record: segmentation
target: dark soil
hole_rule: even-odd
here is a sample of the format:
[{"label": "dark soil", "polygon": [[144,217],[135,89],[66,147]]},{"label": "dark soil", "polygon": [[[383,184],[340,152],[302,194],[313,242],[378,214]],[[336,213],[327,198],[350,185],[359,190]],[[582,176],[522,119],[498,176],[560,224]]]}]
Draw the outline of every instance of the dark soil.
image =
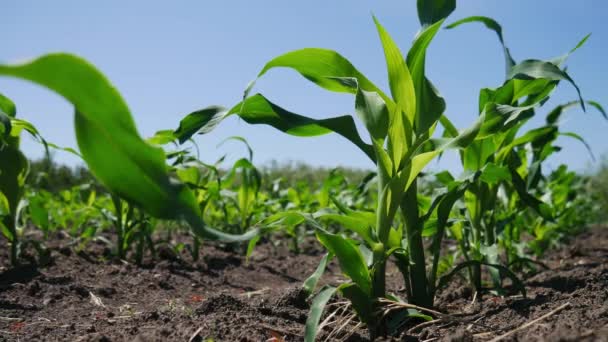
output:
[{"label": "dark soil", "polygon": [[[264,243],[257,248],[249,261],[225,248],[204,245],[199,262],[193,262],[185,254],[179,259],[169,252],[161,253],[158,259],[139,266],[110,259],[107,248],[92,243],[85,254],[63,246],[70,241],[57,235],[48,242],[52,248],[50,265],[42,266],[24,266],[14,269],[7,268],[7,249],[4,242],[0,243],[0,327],[0,341],[206,341],[302,341],[309,304],[300,289],[302,282],[313,272],[323,254],[312,241],[305,245],[302,254],[295,255],[286,248]],[[529,296],[486,296],[473,302],[471,290],[457,282],[440,292],[437,305],[439,311],[450,314],[428,325],[416,326],[421,322],[410,322],[394,340],[417,341],[486,341],[522,327],[504,340],[532,341],[608,341],[608,229],[595,228],[577,237],[561,249],[550,252],[544,260],[549,268],[525,279]],[[355,323],[349,324],[332,340],[363,341],[367,335],[364,329],[356,328]],[[389,284],[395,293],[403,295],[398,272],[389,267]],[[323,282],[338,283],[341,278],[337,265],[331,265]],[[533,321],[546,314],[551,315],[537,322]]]}]

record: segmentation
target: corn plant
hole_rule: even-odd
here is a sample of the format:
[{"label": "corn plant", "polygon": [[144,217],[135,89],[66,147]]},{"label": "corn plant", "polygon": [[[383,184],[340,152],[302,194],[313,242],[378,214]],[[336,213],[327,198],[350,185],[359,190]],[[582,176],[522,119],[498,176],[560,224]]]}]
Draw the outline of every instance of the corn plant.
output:
[{"label": "corn plant", "polygon": [[[405,58],[385,29],[374,19],[385,54],[391,93],[390,98],[361,73],[345,58],[331,50],[308,48],[287,53],[268,62],[260,72],[258,78],[274,68],[291,68],[315,84],[327,90],[355,94],[355,112],[364,125],[372,142],[368,144],[360,136],[350,115],[318,120],[290,112],[259,94],[249,96],[255,81],[246,89],[244,100],[227,111],[198,111],[187,116],[179,126],[187,139],[197,131],[207,133],[223,119],[236,114],[250,124],[266,124],[288,134],[299,136],[314,136],[335,132],[347,139],[360,149],[377,167],[378,203],[374,214],[344,208],[341,215],[321,213],[300,217],[315,227],[317,238],[329,251],[328,258],[336,256],[344,273],[352,281],[337,288],[325,288],[316,298],[307,331],[307,340],[313,339],[321,309],[336,290],[349,299],[361,320],[368,325],[372,337],[386,330],[376,313],[379,298],[387,297],[385,282],[385,268],[387,257],[394,255],[403,274],[409,302],[431,308],[435,290],[461,268],[472,268],[474,281],[480,287],[480,266],[485,264],[507,275],[523,291],[521,283],[508,268],[498,265],[495,258],[482,258],[484,245],[488,248],[495,244],[495,220],[490,207],[481,209],[480,204],[494,203],[497,191],[496,183],[510,178],[516,193],[540,213],[549,216],[548,209],[522,186],[523,178],[515,170],[519,165],[513,148],[537,141],[546,131],[535,132],[516,139],[517,130],[533,115],[534,109],[544,103],[559,81],[564,80],[571,83],[581,95],[575,83],[561,66],[569,54],[551,61],[527,60],[517,64],[504,44],[501,27],[489,17],[474,17],[463,19],[448,28],[469,22],[482,22],[497,33],[504,49],[507,71],[506,83],[498,89],[482,89],[480,97],[480,116],[469,129],[459,132],[444,114],[446,103],[425,75],[426,49],[446,18],[455,8],[455,1],[417,1],[422,28]],[[436,284],[441,241],[453,205],[461,196],[465,197],[473,233],[472,243],[466,246],[467,260]],[[449,148],[459,148],[468,176],[458,181],[453,178],[444,179],[448,189],[424,206],[419,203],[418,178],[425,165]],[[354,232],[363,241],[359,242],[329,232],[316,222],[325,219],[335,220]],[[432,227],[431,266],[427,267],[422,237],[426,226]],[[265,222],[271,225],[282,221],[297,222],[292,216],[277,214]],[[432,139],[435,127],[440,122],[445,130],[444,139]],[[366,254],[372,255],[367,263]],[[570,53],[582,45],[585,39]],[[579,103],[585,108],[581,97]]]},{"label": "corn plant", "polygon": [[[569,55],[583,45],[589,36],[584,37],[570,52],[560,57],[546,61],[529,59],[517,64],[505,44],[501,26],[491,18],[476,16],[460,20],[446,27],[453,28],[466,23],[480,22],[496,33],[503,47],[506,64],[506,80],[500,87],[493,89],[481,89],[479,97],[479,113],[486,116],[486,122],[482,128],[478,139],[459,152],[464,172],[481,172],[481,176],[467,189],[464,197],[469,225],[463,226],[471,229],[459,235],[466,239],[461,244],[472,282],[477,290],[481,290],[481,266],[485,264],[492,267],[499,263],[497,247],[497,236],[522,209],[529,207],[546,220],[551,220],[554,214],[551,206],[530,194],[542,176],[542,164],[551,154],[560,150],[552,144],[560,134],[585,142],[579,135],[571,132],[560,132],[557,122],[564,109],[580,104],[584,111],[586,103],[595,107],[605,116],[603,108],[594,101],[583,101],[578,88],[563,66]],[[523,127],[535,113],[546,101],[562,80],[572,83],[579,95],[579,100],[557,107],[547,115],[547,125],[520,133]],[[457,132],[446,118],[443,122],[445,129],[444,136],[455,136]],[[495,267],[491,272],[496,285],[500,285],[499,272]],[[499,195],[501,191],[506,199],[504,204],[508,209],[502,212]],[[488,135],[488,128],[493,128],[493,132]],[[502,119],[504,124],[497,125]]]},{"label": "corn plant", "polygon": [[0,121],[2,121],[2,136],[0,140],[0,159],[2,163],[0,166],[0,216],[2,219],[0,222],[0,228],[3,234],[8,240],[10,244],[10,257],[12,265],[17,265],[20,245],[19,236],[19,232],[17,228],[17,222],[19,206],[24,192],[24,186],[28,171],[29,164],[26,158],[19,149],[20,129],[16,129],[15,124],[16,108],[12,101],[0,93]]},{"label": "corn plant", "polygon": [[[376,18],[374,19],[386,58],[391,96],[387,95],[356,69],[350,62],[335,51],[311,48],[294,51],[278,57],[267,63],[257,77],[262,76],[271,69],[279,67],[291,68],[320,87],[331,91],[349,93],[355,95],[355,114],[363,122],[372,144],[364,142],[357,131],[352,116],[343,116],[317,120],[287,111],[260,94],[249,96],[230,110],[200,115],[204,110],[188,115],[182,122],[179,130],[193,133],[197,131],[208,132],[224,118],[236,113],[250,124],[267,124],[289,134],[300,136],[315,136],[335,132],[349,140],[363,152],[377,167],[378,203],[373,213],[345,209],[341,215],[316,215],[316,219],[333,219],[354,232],[371,255],[369,266],[357,242],[326,230],[314,222],[317,238],[330,253],[338,258],[341,268],[351,281],[336,289],[328,288],[319,295],[316,306],[322,306],[336,290],[351,301],[361,320],[367,324],[372,336],[384,331],[377,313],[377,299],[386,297],[385,272],[387,257],[395,255],[403,272],[410,303],[428,307],[433,305],[434,284],[430,285],[427,274],[425,252],[422,237],[425,219],[430,217],[433,210],[438,208],[440,221],[446,220],[452,204],[463,193],[463,181],[438,198],[427,216],[419,211],[417,183],[418,176],[426,164],[449,148],[463,148],[474,140],[484,121],[482,116],[468,129],[438,144],[431,144],[431,136],[445,109],[445,102],[425,75],[425,62],[426,50],[445,18],[454,8],[455,2],[434,3],[431,7],[427,2],[419,1],[421,28],[406,58]],[[402,218],[403,225],[393,226],[397,212]],[[307,333],[309,341],[314,336],[316,327],[310,326]],[[319,318],[319,312],[313,308],[312,321]],[[185,121],[192,126],[185,130]],[[248,87],[246,96],[252,88],[253,84]],[[279,214],[275,219],[286,219]]]}]

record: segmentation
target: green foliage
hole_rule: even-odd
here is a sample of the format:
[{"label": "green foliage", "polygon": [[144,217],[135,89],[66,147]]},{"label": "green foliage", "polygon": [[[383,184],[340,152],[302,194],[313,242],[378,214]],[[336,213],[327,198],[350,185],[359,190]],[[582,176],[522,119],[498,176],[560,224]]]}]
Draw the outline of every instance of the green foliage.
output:
[{"label": "green foliage", "polygon": [[[432,308],[436,291],[463,271],[479,295],[489,288],[499,295],[510,291],[503,284],[505,280],[525,296],[525,288],[515,272],[524,267],[534,267],[546,249],[555,246],[593,221],[605,222],[608,205],[608,170],[605,160],[597,173],[590,177],[577,175],[563,166],[547,172],[546,159],[560,151],[559,138],[572,138],[588,146],[581,134],[561,131],[560,120],[568,108],[590,108],[608,118],[601,104],[583,99],[579,88],[564,66],[568,56],[587,42],[588,35],[564,55],[549,60],[527,59],[517,63],[506,46],[502,28],[494,19],[481,16],[467,17],[444,27],[450,29],[468,23],[480,23],[497,34],[505,57],[506,79],[498,87],[480,89],[478,116],[466,129],[458,130],[446,115],[447,104],[426,74],[426,51],[457,4],[452,0],[417,0],[420,29],[405,55],[377,18],[373,18],[385,59],[389,95],[378,87],[343,56],[330,49],[309,48],[288,52],[269,61],[257,75],[257,79],[277,68],[288,68],[325,90],[353,95],[353,114],[320,119],[293,113],[259,94],[252,94],[256,81],[248,86],[242,101],[230,107],[211,106],[184,116],[175,130],[163,130],[144,140],[138,133],[126,103],[108,80],[94,67],[79,57],[67,54],[50,54],[20,65],[0,65],[0,75],[24,79],[48,88],[73,103],[78,151],[58,147],[42,138],[34,126],[16,116],[16,106],[0,94],[0,229],[11,247],[11,261],[16,266],[21,250],[30,244],[46,256],[42,242],[23,239],[25,227],[36,226],[46,238],[50,232],[65,230],[80,249],[93,239],[104,240],[114,247],[117,258],[142,263],[146,252],[155,257],[158,244],[168,244],[176,253],[186,249],[197,259],[203,240],[215,240],[245,251],[248,256],[263,238],[279,244],[285,236],[296,253],[304,236],[314,236],[327,252],[312,275],[305,282],[302,289],[313,297],[304,340],[314,341],[324,309],[335,294],[347,299],[372,338],[391,333],[395,322],[409,317],[429,319],[415,310],[391,311],[391,318],[382,314],[386,300],[397,300],[386,289],[386,264],[392,257],[403,277],[408,303]],[[298,165],[259,167],[254,164],[254,150],[243,137],[230,137],[217,146],[230,142],[243,143],[248,153],[229,166],[223,157],[214,162],[203,162],[193,135],[208,133],[230,116],[236,116],[253,125],[267,125],[289,135],[310,138],[335,132],[352,143],[376,166],[374,171],[339,169],[319,170]],[[531,129],[526,124],[539,113],[562,80],[576,89],[578,99],[545,111],[545,124]],[[428,164],[452,148],[458,152],[464,173],[457,177],[444,170],[429,177],[423,172]],[[30,164],[19,149],[19,138],[25,130],[47,148],[47,158]],[[60,149],[82,156],[88,167],[74,170],[53,164],[48,148]],[[329,262],[335,257],[346,280],[334,287],[325,285],[315,296],[315,290]],[[185,221],[192,232],[192,243],[174,242],[170,234]],[[445,239],[451,239],[458,250],[451,255],[443,249]],[[114,230],[115,244],[98,232]],[[355,118],[361,121],[365,135],[358,131]],[[442,125],[441,137],[435,130]]]}]

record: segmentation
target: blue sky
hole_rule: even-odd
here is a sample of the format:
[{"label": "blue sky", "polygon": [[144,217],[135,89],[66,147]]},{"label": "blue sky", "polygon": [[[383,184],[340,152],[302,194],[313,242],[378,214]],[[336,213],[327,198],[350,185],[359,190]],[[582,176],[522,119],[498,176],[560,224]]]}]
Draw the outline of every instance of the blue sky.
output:
[{"label": "blue sky", "polygon": [[[212,104],[230,106],[238,102],[244,88],[269,59],[288,51],[305,47],[331,48],[346,56],[358,69],[383,88],[388,88],[383,54],[371,17],[373,12],[406,53],[419,26],[414,1],[311,0],[307,1],[262,0],[258,1],[102,1],[94,2],[58,0],[50,1],[11,0],[3,3],[0,24],[0,61],[5,62],[34,57],[49,52],[66,51],[80,55],[95,64],[119,89],[129,105],[142,136],[151,136],[158,130],[177,127],[179,120],[187,113]],[[568,64],[569,72],[579,85],[585,98],[597,100],[608,107],[607,89],[608,27],[605,23],[608,2],[601,0],[572,1],[526,0],[461,0],[448,22],[472,15],[490,16],[502,24],[505,38],[516,60],[553,57],[568,51],[588,32],[594,33],[588,43],[572,56]],[[479,88],[499,86],[504,76],[503,57],[496,35],[476,23],[453,30],[442,30],[430,46],[427,57],[427,74],[448,101],[447,114],[459,128],[466,128],[475,119]],[[337,135],[311,139],[286,136],[268,127],[248,125],[232,116],[210,135],[197,137],[203,160],[210,162],[227,153],[233,160],[245,154],[245,149],[235,142],[216,147],[227,136],[239,135],[247,138],[255,151],[255,160],[259,165],[272,161],[303,161],[314,165],[371,168],[371,164],[359,150]],[[72,121],[72,108],[67,102],[46,90],[22,81],[0,78],[0,91],[17,102],[19,116],[34,123],[48,140],[63,146],[76,146]],[[354,99],[349,95],[324,92],[300,77],[293,71],[276,69],[259,82],[255,89],[291,111],[318,118],[353,113]],[[607,124],[596,112],[583,113],[578,109],[570,112],[563,127],[585,136],[597,156],[608,153]],[[560,141],[565,150],[548,162],[553,167],[565,162],[576,170],[587,170],[591,161],[584,147],[565,138]],[[575,90],[564,82],[546,106],[547,111],[556,104],[576,98]],[[29,157],[41,157],[42,148],[30,139],[24,139],[23,148]],[[431,167],[458,170],[458,160],[453,154]],[[80,162],[69,154],[56,152],[57,160],[73,165]],[[530,123],[530,128],[542,124],[541,118]]]}]

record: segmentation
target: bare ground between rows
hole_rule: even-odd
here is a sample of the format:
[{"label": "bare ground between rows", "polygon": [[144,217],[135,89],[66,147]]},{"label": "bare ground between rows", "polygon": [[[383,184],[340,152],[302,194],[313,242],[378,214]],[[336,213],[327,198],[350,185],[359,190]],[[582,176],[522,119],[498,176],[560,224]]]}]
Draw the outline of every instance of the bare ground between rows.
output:
[{"label": "bare ground between rows", "polygon": [[[4,243],[0,245],[0,341],[202,341],[210,337],[215,341],[266,341],[274,337],[284,337],[284,341],[302,341],[309,305],[298,287],[313,272],[323,254],[310,240],[300,255],[294,255],[288,248],[264,243],[257,248],[248,264],[243,257],[222,247],[204,245],[199,263],[184,256],[181,260],[162,252],[160,258],[143,266],[108,259],[101,245],[91,245],[85,254],[61,247],[69,242],[59,237],[51,238],[52,262],[46,266],[25,266],[15,269],[7,268],[7,249]],[[481,301],[473,302],[470,289],[456,281],[438,295],[438,310],[455,316],[418,328],[412,321],[395,340],[416,341],[485,341],[512,332],[505,340],[534,341],[608,341],[608,228],[595,228],[578,236],[567,245],[550,253],[544,260],[550,268],[526,279],[528,298],[485,296]],[[326,329],[323,337],[332,340],[366,341],[366,332],[352,322],[334,337],[328,336],[331,326]],[[389,267],[388,282],[394,292],[402,295],[400,274]],[[331,264],[323,282],[336,283],[341,279],[337,265]]]}]

